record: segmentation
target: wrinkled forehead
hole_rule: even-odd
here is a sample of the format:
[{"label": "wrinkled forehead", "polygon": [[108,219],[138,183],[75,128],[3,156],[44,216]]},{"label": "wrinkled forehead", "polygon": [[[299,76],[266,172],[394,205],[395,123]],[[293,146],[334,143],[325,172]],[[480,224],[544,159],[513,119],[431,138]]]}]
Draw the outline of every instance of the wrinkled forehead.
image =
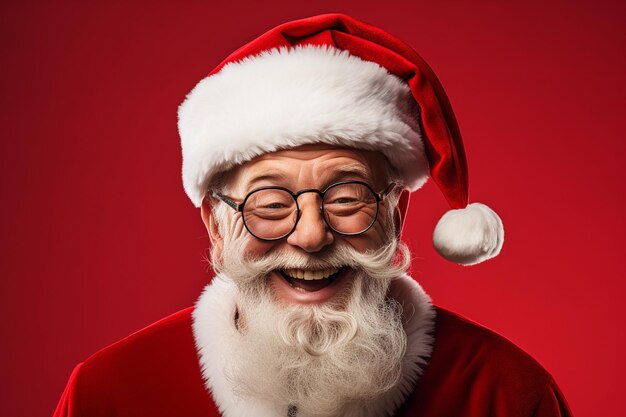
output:
[{"label": "wrinkled forehead", "polygon": [[331,146],[324,144],[311,144],[264,154],[232,169],[224,175],[224,185],[232,192],[244,193],[261,186],[272,185],[279,185],[295,190],[306,188],[315,188],[322,189],[334,182],[346,180],[360,180],[368,183],[377,189],[384,187],[392,169],[386,157],[381,152]]}]

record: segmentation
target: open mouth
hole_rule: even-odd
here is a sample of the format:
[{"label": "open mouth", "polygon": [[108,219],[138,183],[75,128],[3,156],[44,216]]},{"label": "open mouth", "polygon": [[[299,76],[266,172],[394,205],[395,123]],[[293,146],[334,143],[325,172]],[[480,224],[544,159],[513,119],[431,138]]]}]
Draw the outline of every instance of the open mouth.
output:
[{"label": "open mouth", "polygon": [[288,269],[280,270],[278,271],[281,277],[294,289],[305,292],[315,292],[327,287],[337,280],[345,268],[328,268],[330,269],[318,270]]}]

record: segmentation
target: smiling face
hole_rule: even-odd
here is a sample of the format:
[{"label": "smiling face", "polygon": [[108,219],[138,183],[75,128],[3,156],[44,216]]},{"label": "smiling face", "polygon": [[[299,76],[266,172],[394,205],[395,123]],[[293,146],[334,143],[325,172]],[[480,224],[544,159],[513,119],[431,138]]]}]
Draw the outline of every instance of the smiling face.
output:
[{"label": "smiling face", "polygon": [[[202,216],[211,237],[214,269],[238,288],[234,326],[239,334],[229,345],[229,360],[226,371],[235,391],[256,401],[267,401],[278,406],[278,415],[290,405],[297,404],[299,414],[323,416],[347,415],[350,404],[359,404],[354,400],[372,401],[398,384],[406,345],[401,303],[391,298],[389,293],[393,279],[406,272],[410,257],[397,232],[401,226],[408,201],[408,191],[398,188],[380,201],[377,219],[363,234],[348,236],[333,231],[324,220],[319,193],[313,192],[302,193],[298,198],[300,217],[291,234],[276,240],[266,242],[255,237],[244,227],[243,214],[215,198],[205,199],[202,208]],[[261,156],[233,170],[226,175],[218,191],[240,204],[252,190],[275,185],[296,192],[308,189],[326,190],[330,185],[344,181],[362,181],[378,192],[386,189],[390,182],[389,170],[384,157],[377,153],[316,145],[309,145]],[[274,214],[289,205],[287,200],[270,199],[262,206],[268,218],[293,218]],[[350,204],[360,194],[345,192],[326,200],[326,204]],[[335,229],[343,227],[337,221],[351,218],[356,211],[346,209],[342,218],[333,220]],[[395,262],[397,251],[402,252],[402,262]]]},{"label": "smiling face", "polygon": [[[258,259],[274,252],[298,257],[300,264],[272,270],[266,278],[276,299],[284,304],[321,304],[333,299],[350,287],[354,269],[344,265],[333,265],[325,261],[327,254],[337,247],[346,246],[362,253],[379,249],[389,241],[390,230],[399,228],[406,208],[409,193],[405,190],[400,196],[399,207],[392,206],[393,202],[386,198],[380,203],[377,219],[370,229],[360,235],[347,236],[334,232],[329,228],[320,211],[320,196],[315,192],[301,194],[298,198],[300,216],[294,231],[285,238],[273,241],[263,241],[252,236],[244,226],[242,214],[228,208],[226,218],[218,220],[223,223],[220,228],[211,210],[211,200],[205,199],[202,208],[203,219],[210,233],[215,257],[221,257],[224,241],[245,241],[245,256],[249,259]],[[360,181],[370,185],[374,191],[381,192],[390,185],[390,172],[385,157],[376,152],[338,148],[325,145],[309,145],[262,155],[232,170],[226,177],[225,192],[227,196],[240,204],[251,191],[261,187],[274,186],[284,187],[294,193],[304,189],[325,190],[329,185],[343,181]]]}]

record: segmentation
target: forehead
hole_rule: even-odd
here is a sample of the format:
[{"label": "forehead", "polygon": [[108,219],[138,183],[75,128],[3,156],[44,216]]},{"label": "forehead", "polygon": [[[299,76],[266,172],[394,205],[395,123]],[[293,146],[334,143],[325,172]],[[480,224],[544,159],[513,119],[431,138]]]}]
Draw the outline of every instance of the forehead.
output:
[{"label": "forehead", "polygon": [[231,188],[249,188],[257,183],[262,182],[259,186],[278,182],[285,186],[318,188],[323,187],[325,182],[349,178],[368,181],[374,186],[380,186],[389,168],[387,159],[380,152],[337,147],[320,144],[315,144],[264,154],[233,169],[227,176],[227,182]]}]

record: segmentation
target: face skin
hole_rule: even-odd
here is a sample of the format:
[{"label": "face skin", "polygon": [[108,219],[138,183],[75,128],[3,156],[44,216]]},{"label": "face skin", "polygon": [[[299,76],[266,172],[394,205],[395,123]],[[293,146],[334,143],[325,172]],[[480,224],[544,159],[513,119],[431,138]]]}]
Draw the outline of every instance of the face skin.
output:
[{"label": "face skin", "polygon": [[[294,192],[311,188],[323,190],[332,183],[349,180],[359,180],[368,183],[377,192],[383,191],[389,184],[384,183],[386,157],[376,152],[339,148],[326,145],[307,145],[296,148],[262,155],[232,170],[227,177],[227,196],[240,203],[251,190],[265,186],[282,186]],[[319,210],[320,198],[316,193],[305,193],[298,198],[301,216],[295,229],[288,237],[275,241],[263,241],[251,236],[244,226],[241,214],[229,209],[229,232],[232,239],[246,238],[245,253],[252,258],[259,258],[273,251],[283,251],[308,255],[313,258],[336,245],[348,245],[361,252],[381,247],[385,241],[384,210],[395,210],[396,231],[401,229],[408,204],[409,191],[405,189],[401,192],[398,207],[389,207],[386,199],[381,202],[379,214],[375,224],[365,233],[355,236],[344,236],[331,231],[324,221]],[[321,304],[333,298],[350,284],[351,270],[346,268],[339,271],[337,278],[324,288],[309,287],[302,289],[289,284],[280,271],[273,271],[268,277],[273,292],[280,302],[287,304]],[[220,256],[225,238],[220,235],[218,226],[211,212],[211,204],[216,204],[214,200],[206,198],[201,207],[202,217],[208,231],[214,251]]]}]

